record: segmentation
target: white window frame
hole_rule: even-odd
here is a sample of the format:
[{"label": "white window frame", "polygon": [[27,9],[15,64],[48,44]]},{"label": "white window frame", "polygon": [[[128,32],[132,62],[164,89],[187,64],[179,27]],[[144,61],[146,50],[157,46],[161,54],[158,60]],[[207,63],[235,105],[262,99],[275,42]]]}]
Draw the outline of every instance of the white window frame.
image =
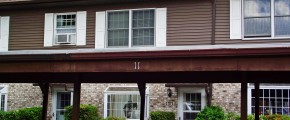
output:
[{"label": "white window frame", "polygon": [[[106,25],[105,30],[105,47],[107,48],[135,48],[152,47],[156,47],[156,18],[157,12],[156,8],[142,8],[138,9],[129,9],[113,10],[107,10],[106,13],[105,21]],[[139,46],[141,45],[136,46],[132,46],[132,21],[133,11],[137,11],[135,10],[154,10],[154,45],[149,45]],[[129,42],[128,40],[129,44],[128,47],[126,46],[108,46],[108,13],[111,12],[117,12],[120,11],[129,11]]]},{"label": "white window frame", "polygon": [[71,92],[71,105],[73,105],[73,88],[68,88],[68,90],[66,91],[65,88],[57,87],[55,88],[53,88],[52,97],[52,110],[51,108],[52,112],[51,110],[52,116],[52,120],[56,120],[56,113],[57,99],[57,94],[58,92]]},{"label": "white window frame", "polygon": [[191,112],[195,112],[197,113],[201,111],[206,106],[207,102],[207,95],[205,91],[205,87],[180,87],[182,88],[178,88],[178,118],[181,120],[183,120],[183,116],[184,118],[183,113],[184,113],[183,106],[183,94],[186,93],[201,93],[201,110],[199,111],[189,111]]},{"label": "white window frame", "polygon": [[[248,113],[246,114],[251,114],[252,112],[252,107],[251,109],[252,105],[252,101],[251,98],[252,100],[251,96],[252,96],[251,90],[256,88],[253,86],[255,85],[250,85],[250,83],[248,83],[247,99],[247,105],[248,103],[247,107],[248,111],[247,109]],[[285,89],[290,90],[290,86],[283,85],[279,86],[275,85],[272,86],[268,85],[261,85],[261,83],[259,88],[262,89],[283,89],[281,90]],[[290,96],[288,96],[289,101],[290,100]]]},{"label": "white window frame", "polygon": [[242,0],[241,5],[242,3],[241,7],[242,5],[241,10],[242,8],[241,12],[242,16],[241,22],[242,20],[242,40],[257,40],[262,39],[266,40],[275,39],[289,39],[290,37],[290,35],[286,37],[286,36],[281,37],[277,36],[279,37],[275,37],[275,25],[274,27],[275,21],[275,17],[274,19],[275,15],[274,16],[275,11],[274,2],[276,0],[271,0],[271,5],[270,3],[271,9],[271,14],[270,12],[271,17],[270,15],[271,19],[271,37],[259,37],[245,38],[244,31],[244,0]]},{"label": "white window frame", "polygon": [[[128,94],[133,95],[140,95],[139,91],[128,91],[130,92],[126,91],[110,91],[107,89],[114,87],[114,88],[123,87],[134,87],[139,88],[136,86],[110,86],[106,88],[104,92],[104,118],[107,118],[107,103],[108,97],[106,96],[114,94],[120,94],[124,95]],[[149,118],[149,108],[150,110],[149,104],[150,106],[149,99],[149,88],[150,87],[146,86],[145,97],[145,112],[146,112],[145,116],[145,120],[148,120]],[[136,120],[134,119],[125,119],[128,120]]]},{"label": "white window frame", "polygon": [[[53,46],[62,45],[76,45],[77,40],[77,12],[69,12],[65,13],[54,13],[53,16],[54,17],[53,20],[54,18],[53,25],[54,23],[53,31],[54,35],[53,36]],[[66,35],[75,34],[75,38],[76,36],[75,40],[70,42],[71,43],[65,44],[57,43],[56,40],[56,36],[59,35],[65,35],[63,34],[58,34],[57,31],[57,16],[60,15],[72,15],[70,14],[75,14],[76,18],[75,16],[75,30],[76,32],[74,33],[66,33],[68,34]]]},{"label": "white window frame", "polygon": [[5,95],[5,99],[4,103],[5,101],[4,105],[5,103],[4,107],[4,111],[7,111],[7,103],[8,99],[7,101],[8,97],[8,85],[0,85],[0,87],[4,87],[2,88],[4,89],[0,90],[0,109],[1,111],[2,104],[1,100],[2,102],[2,95]]}]

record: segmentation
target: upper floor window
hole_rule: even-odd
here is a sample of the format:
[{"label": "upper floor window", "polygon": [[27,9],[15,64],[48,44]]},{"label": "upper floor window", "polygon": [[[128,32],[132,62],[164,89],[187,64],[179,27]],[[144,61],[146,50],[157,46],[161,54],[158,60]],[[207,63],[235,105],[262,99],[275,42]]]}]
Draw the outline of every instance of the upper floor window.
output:
[{"label": "upper floor window", "polygon": [[54,40],[55,44],[75,44],[76,40],[76,15],[75,13],[72,13],[68,14],[56,14],[55,17],[56,18],[55,23],[56,23],[55,30],[55,38]]},{"label": "upper floor window", "polygon": [[95,48],[121,48],[144,47],[165,47],[166,45],[167,12],[166,8],[148,8],[144,9],[135,9],[103,11],[96,12],[95,43]]},{"label": "upper floor window", "polygon": [[107,46],[110,47],[125,47],[146,46],[154,46],[155,38],[155,10],[153,9],[149,9],[145,10],[139,10],[117,11],[107,12],[108,19],[107,24],[108,22],[107,33]]},{"label": "upper floor window", "polygon": [[243,17],[244,23],[244,38],[273,38],[290,37],[290,1],[288,0],[243,0],[244,4],[244,9],[243,14],[244,12],[244,19]]},{"label": "upper floor window", "polygon": [[44,41],[44,46],[46,47],[62,45],[86,45],[86,15],[86,11],[77,11],[79,12],[61,13],[46,13],[45,16],[45,22]]}]

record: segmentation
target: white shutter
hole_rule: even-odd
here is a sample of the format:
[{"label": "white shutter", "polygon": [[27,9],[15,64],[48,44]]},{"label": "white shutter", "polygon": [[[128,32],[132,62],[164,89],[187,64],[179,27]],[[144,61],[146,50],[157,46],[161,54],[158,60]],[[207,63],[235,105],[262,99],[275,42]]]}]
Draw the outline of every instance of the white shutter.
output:
[{"label": "white shutter", "polygon": [[10,17],[6,16],[7,17],[0,17],[1,18],[0,21],[0,27],[1,25],[0,32],[0,37],[1,35],[0,40],[0,51],[8,51],[8,47],[9,35],[9,23]]},{"label": "white shutter", "polygon": [[106,26],[105,24],[106,16],[105,18],[106,14],[103,10],[103,12],[96,12],[96,22],[95,31],[96,29],[95,34],[95,47],[96,49],[105,48],[105,30]]},{"label": "white shutter", "polygon": [[166,31],[167,27],[167,9],[165,8],[157,8],[156,11],[156,47],[166,47],[166,35],[167,33],[166,34],[167,29]]},{"label": "white shutter", "polygon": [[241,17],[242,13],[241,12],[241,0],[230,0],[230,39],[240,39],[242,38],[242,34],[241,30],[242,28],[241,24],[242,26]]},{"label": "white shutter", "polygon": [[78,11],[77,14],[77,40],[76,45],[86,45],[86,24],[87,20],[86,22],[87,12],[85,11]]},{"label": "white shutter", "polygon": [[54,36],[52,35],[54,35],[53,31],[54,27],[54,17],[53,13],[46,13],[45,16],[44,36],[44,47],[48,47],[53,45],[53,40]]}]

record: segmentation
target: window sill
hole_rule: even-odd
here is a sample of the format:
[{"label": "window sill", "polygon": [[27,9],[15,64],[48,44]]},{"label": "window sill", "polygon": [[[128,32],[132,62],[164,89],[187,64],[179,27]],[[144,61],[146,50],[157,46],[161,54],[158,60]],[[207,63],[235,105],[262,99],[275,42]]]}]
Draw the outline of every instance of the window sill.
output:
[{"label": "window sill", "polygon": [[271,38],[273,37],[263,37],[259,38],[243,38],[241,39],[246,41],[249,40],[270,40],[283,39],[290,39],[290,37],[277,37]]}]

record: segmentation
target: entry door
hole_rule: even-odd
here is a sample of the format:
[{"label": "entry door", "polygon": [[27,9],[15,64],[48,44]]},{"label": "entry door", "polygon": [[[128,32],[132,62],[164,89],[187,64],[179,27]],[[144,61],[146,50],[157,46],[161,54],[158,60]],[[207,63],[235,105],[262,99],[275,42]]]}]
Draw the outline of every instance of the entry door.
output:
[{"label": "entry door", "polygon": [[53,120],[64,120],[64,117],[65,107],[68,106],[72,105],[72,99],[73,97],[72,92],[62,91],[56,91],[54,92],[53,107],[53,112],[52,117],[53,115]]},{"label": "entry door", "polygon": [[206,96],[205,89],[203,88],[181,88],[179,89],[178,100],[178,110],[179,120],[194,120],[199,112],[203,109],[206,104]]}]

